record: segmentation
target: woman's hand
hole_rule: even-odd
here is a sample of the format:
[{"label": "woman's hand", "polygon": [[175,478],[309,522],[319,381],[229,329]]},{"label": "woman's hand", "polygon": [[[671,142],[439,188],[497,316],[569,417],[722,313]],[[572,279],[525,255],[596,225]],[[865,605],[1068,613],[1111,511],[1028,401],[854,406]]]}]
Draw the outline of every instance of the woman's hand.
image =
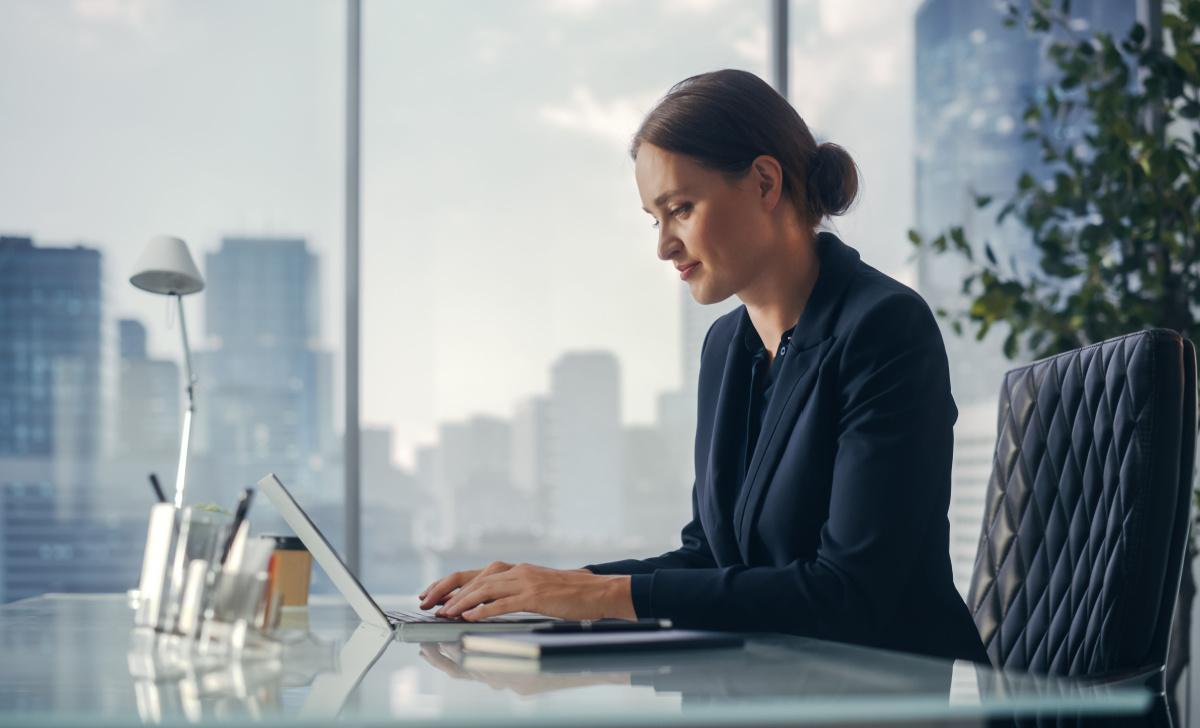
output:
[{"label": "woman's hand", "polygon": [[592,619],[607,618],[636,619],[630,591],[630,577],[626,575],[596,575],[585,569],[562,570],[521,563],[514,565],[496,561],[484,569],[456,573],[436,582],[422,596],[422,605],[441,603],[441,599],[457,586],[457,590],[435,614],[445,617],[460,617],[471,621],[515,611],[529,611],[566,619]]},{"label": "woman's hand", "polygon": [[419,596],[421,609],[428,609],[433,606],[442,604],[452,592],[465,586],[478,576],[486,575],[509,570],[514,565],[504,562],[496,561],[481,569],[454,572],[432,583]]}]

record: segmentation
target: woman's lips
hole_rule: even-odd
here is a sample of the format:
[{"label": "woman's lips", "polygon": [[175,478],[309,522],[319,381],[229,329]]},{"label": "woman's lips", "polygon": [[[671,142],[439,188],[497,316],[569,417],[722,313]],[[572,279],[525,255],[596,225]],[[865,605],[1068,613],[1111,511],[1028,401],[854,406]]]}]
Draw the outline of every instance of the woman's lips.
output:
[{"label": "woman's lips", "polygon": [[689,276],[699,264],[698,262],[685,267],[680,269],[680,275],[682,280],[686,280]]}]

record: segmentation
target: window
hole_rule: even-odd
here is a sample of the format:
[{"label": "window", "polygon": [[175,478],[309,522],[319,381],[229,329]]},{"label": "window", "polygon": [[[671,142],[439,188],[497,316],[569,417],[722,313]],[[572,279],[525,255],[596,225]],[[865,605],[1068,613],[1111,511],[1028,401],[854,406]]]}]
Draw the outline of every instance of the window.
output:
[{"label": "window", "polygon": [[[50,591],[122,592],[136,584],[152,493],[146,475],[157,472],[169,494],[173,488],[184,404],[180,331],[172,300],[135,289],[127,279],[147,239],[160,233],[184,238],[207,281],[207,289],[184,300],[198,383],[186,501],[233,506],[240,488],[275,470],[340,540],[342,477],[339,439],[342,233],[342,75],[344,63],[344,8],[337,3],[228,2],[8,3],[0,14],[0,139],[0,342],[0,600],[9,601]],[[258,532],[282,526],[264,500],[250,514]]]}]

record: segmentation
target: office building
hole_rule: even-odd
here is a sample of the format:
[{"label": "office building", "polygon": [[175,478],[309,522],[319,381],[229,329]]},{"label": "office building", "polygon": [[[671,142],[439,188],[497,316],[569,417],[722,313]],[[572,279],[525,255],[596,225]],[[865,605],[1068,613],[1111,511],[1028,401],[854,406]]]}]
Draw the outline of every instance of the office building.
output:
[{"label": "office building", "polygon": [[119,364],[118,368],[117,425],[115,455],[149,456],[178,455],[182,414],[180,399],[183,392],[183,384],[178,365],[173,361],[151,359],[146,354],[146,328],[140,321],[129,319],[118,320]]},{"label": "office building", "polygon": [[[117,505],[120,498],[100,468],[106,448],[104,408],[105,392],[102,299],[102,256],[98,250],[82,246],[35,246],[30,237],[0,237],[0,601],[8,601],[51,591],[122,591],[135,582],[145,525],[144,512],[133,518]],[[131,351],[144,350],[144,340],[131,333],[127,343]],[[140,504],[145,505],[147,491],[139,488]]]},{"label": "office building", "polygon": [[512,445],[511,480],[515,489],[533,501],[533,514],[532,531],[540,536],[546,533],[550,517],[550,451],[549,406],[547,398],[542,396],[532,396],[518,402],[512,424]]},{"label": "office building", "polygon": [[549,463],[550,535],[554,540],[566,543],[590,543],[609,540],[622,533],[622,489],[623,465],[619,365],[615,356],[606,350],[564,353],[552,366],[549,402]]},{"label": "office building", "polygon": [[623,498],[624,535],[631,550],[637,553],[659,553],[679,547],[679,530],[690,518],[691,505],[690,492],[683,490],[675,480],[678,468],[670,453],[668,432],[657,426],[628,426],[623,431],[625,472]]},{"label": "office building", "polygon": [[361,577],[371,590],[384,593],[403,593],[415,591],[421,578],[420,566],[414,546],[414,518],[421,501],[413,475],[397,466],[392,459],[392,429],[366,426],[360,433],[362,500],[361,546],[363,556]]},{"label": "office building", "polygon": [[493,539],[506,539],[512,534],[531,535],[534,529],[534,500],[531,495],[518,491],[511,482],[512,462],[512,436],[510,424],[502,419],[486,416],[475,416],[463,422],[445,423],[439,427],[438,445],[433,454],[429,475],[432,479],[427,492],[431,492],[437,506],[436,531],[428,541],[431,545],[445,549],[474,549]]},{"label": "office building", "polygon": [[0,457],[35,457],[88,460],[98,455],[100,443],[101,298],[101,256],[98,250],[85,247],[35,247],[29,237],[0,237],[0,362]]},{"label": "office building", "polygon": [[303,238],[225,237],[219,250],[206,256],[207,289],[204,294],[206,344],[194,357],[202,395],[197,405],[195,450],[200,454],[205,480],[213,490],[195,497],[231,503],[242,486],[254,482],[266,472],[276,472],[306,503],[341,502],[340,480],[320,476],[334,443],[328,441],[332,428],[331,386],[332,354],[319,347],[319,295],[318,262]]}]

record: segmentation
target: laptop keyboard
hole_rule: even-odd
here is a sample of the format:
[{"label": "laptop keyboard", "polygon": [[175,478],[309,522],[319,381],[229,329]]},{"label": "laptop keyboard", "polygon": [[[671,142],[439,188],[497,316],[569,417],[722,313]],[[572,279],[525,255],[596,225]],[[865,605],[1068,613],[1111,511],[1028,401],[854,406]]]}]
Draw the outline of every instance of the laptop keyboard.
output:
[{"label": "laptop keyboard", "polygon": [[386,616],[392,621],[404,623],[458,623],[466,621],[460,617],[458,618],[451,618],[437,617],[431,614],[406,612],[401,610],[384,610]]}]

